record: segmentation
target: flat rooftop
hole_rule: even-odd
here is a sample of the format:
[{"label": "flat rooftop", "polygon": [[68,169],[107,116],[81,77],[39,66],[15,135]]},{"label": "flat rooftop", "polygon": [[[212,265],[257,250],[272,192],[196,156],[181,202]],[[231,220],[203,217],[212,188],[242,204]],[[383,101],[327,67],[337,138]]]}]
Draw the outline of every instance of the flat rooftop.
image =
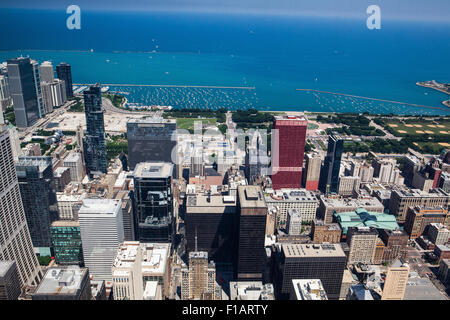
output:
[{"label": "flat rooftop", "polygon": [[79,211],[79,215],[90,214],[116,214],[121,207],[121,200],[113,199],[97,199],[91,198],[89,199],[84,199],[81,207]]},{"label": "flat rooftop", "polygon": [[79,227],[79,221],[75,220],[56,220],[58,221],[54,221],[51,225],[51,227]]},{"label": "flat rooftop", "polygon": [[173,164],[164,162],[141,162],[136,165],[133,175],[137,178],[167,178],[172,176],[173,170]]},{"label": "flat rooftop", "polygon": [[355,208],[374,207],[378,207],[384,210],[384,206],[382,204],[378,199],[374,197],[352,198],[345,198],[341,197],[337,198],[328,198],[322,195],[321,194],[320,199],[327,207],[344,207]]},{"label": "flat rooftop", "polygon": [[0,277],[3,277],[11,267],[14,263],[14,261],[0,261]]},{"label": "flat rooftop", "polygon": [[128,120],[127,123],[134,124],[143,124],[141,125],[150,124],[158,124],[173,123],[177,123],[176,119],[167,119],[160,117],[145,117],[147,118],[132,119]]},{"label": "flat rooftop", "polygon": [[261,186],[251,185],[245,186],[238,186],[238,192],[240,203],[241,208],[265,208],[267,207],[265,199],[263,193]]},{"label": "flat rooftop", "polygon": [[141,264],[142,272],[146,274],[154,274],[158,275],[163,274],[166,270],[167,259],[169,255],[170,245],[169,243],[141,243],[137,241],[126,241],[121,244],[119,248],[112,267],[115,268],[113,275],[120,275],[127,274],[134,265],[139,254],[141,257]]},{"label": "flat rooftop", "polygon": [[328,300],[327,296],[320,279],[292,279],[293,287],[298,301],[299,300]]},{"label": "flat rooftop", "polygon": [[236,197],[232,196],[212,195],[208,197],[208,195],[199,194],[197,195],[191,195],[187,197],[186,204],[186,213],[222,213],[226,211],[231,207],[236,207]]},{"label": "flat rooftop", "polygon": [[25,166],[23,167],[33,166],[38,167],[40,172],[44,171],[47,167],[52,165],[52,159],[51,157],[41,156],[20,156],[19,155],[17,163],[16,161],[16,166]]},{"label": "flat rooftop", "polygon": [[65,294],[69,295],[74,294],[79,290],[82,281],[87,272],[87,268],[71,267],[62,268],[58,267],[50,267],[47,271],[44,277],[41,281],[35,293],[36,294],[41,294],[58,295]]},{"label": "flat rooftop", "polygon": [[426,278],[414,278],[410,277],[407,283],[404,298],[404,300],[447,300],[444,296],[433,284],[430,279]]},{"label": "flat rooftop", "polygon": [[274,191],[274,193],[265,197],[267,202],[278,202],[276,201],[282,202],[286,201],[287,202],[319,202],[317,198],[314,193],[305,189],[279,189],[281,190]]},{"label": "flat rooftop", "polygon": [[81,156],[81,154],[80,153],[72,152],[70,153],[64,158],[63,162],[75,162],[79,161],[79,160]]},{"label": "flat rooftop", "polygon": [[295,244],[285,243],[281,245],[284,254],[286,258],[307,257],[346,257],[346,256],[342,248],[339,244]]}]

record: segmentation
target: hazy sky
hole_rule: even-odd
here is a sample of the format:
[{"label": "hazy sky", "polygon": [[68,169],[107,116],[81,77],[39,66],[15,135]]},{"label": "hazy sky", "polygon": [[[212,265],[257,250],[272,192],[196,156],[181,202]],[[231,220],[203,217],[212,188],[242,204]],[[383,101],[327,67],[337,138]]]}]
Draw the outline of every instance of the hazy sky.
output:
[{"label": "hazy sky", "polygon": [[68,5],[75,4],[80,6],[82,10],[99,10],[106,11],[110,10],[131,11],[181,11],[262,14],[283,14],[313,16],[327,16],[360,17],[366,14],[366,8],[370,5],[375,4],[380,6],[383,17],[387,19],[436,21],[450,22],[450,0],[94,0],[40,0],[36,1],[30,0],[0,0],[0,8],[23,8],[36,9],[40,8],[65,10]]}]

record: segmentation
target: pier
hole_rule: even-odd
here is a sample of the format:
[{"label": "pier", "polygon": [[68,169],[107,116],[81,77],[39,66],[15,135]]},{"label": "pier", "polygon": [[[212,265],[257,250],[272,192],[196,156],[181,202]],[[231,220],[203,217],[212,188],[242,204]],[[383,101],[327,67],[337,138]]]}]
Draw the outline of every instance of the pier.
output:
[{"label": "pier", "polygon": [[423,108],[427,108],[431,109],[448,111],[448,109],[441,108],[437,107],[422,105],[403,102],[389,100],[374,98],[361,96],[342,93],[332,92],[320,90],[312,89],[296,89],[296,91],[306,91],[322,93],[336,95],[362,99],[376,101],[398,104],[416,107]]},{"label": "pier", "polygon": [[[127,87],[125,86],[132,87],[157,87],[178,88],[197,88],[216,89],[232,89],[251,90],[255,90],[255,87],[250,87],[228,86],[211,86],[189,85],[164,85],[142,84],[108,84],[104,83],[106,84],[101,84],[101,86],[120,86]],[[89,86],[94,84],[81,84],[77,83],[72,85],[79,86]]]}]

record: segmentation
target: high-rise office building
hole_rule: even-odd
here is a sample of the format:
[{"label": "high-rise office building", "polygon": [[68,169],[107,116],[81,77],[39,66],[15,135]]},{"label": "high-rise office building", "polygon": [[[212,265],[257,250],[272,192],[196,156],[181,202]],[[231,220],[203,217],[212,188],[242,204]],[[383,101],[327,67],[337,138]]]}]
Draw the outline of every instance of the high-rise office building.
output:
[{"label": "high-rise office building", "polygon": [[17,58],[8,60],[8,77],[10,93],[13,100],[16,123],[19,128],[25,128],[31,126],[36,123],[41,116],[41,107],[42,101],[41,93],[37,92],[37,88],[40,87],[40,83],[36,83],[36,67],[29,58]]},{"label": "high-rise office building", "polygon": [[41,82],[42,95],[45,107],[45,113],[51,113],[54,108],[62,106],[67,100],[66,96],[65,91],[64,81],[56,79],[51,82]]},{"label": "high-rise office building", "polygon": [[128,165],[131,171],[135,168],[138,163],[143,162],[164,162],[177,164],[177,134],[176,136],[177,125],[176,120],[165,119],[161,118],[149,118],[147,119],[131,119],[127,123],[128,155]]},{"label": "high-rise office building", "polygon": [[91,177],[96,174],[107,173],[107,161],[106,146],[104,122],[104,116],[102,108],[102,103],[101,88],[99,84],[95,84],[83,92],[84,96],[86,123],[86,129],[83,141],[83,147],[87,174]]},{"label": "high-rise office building", "polygon": [[41,82],[45,82],[50,83],[54,81],[54,72],[52,63],[49,61],[45,61],[41,63],[40,68],[40,76]]},{"label": "high-rise office building", "polygon": [[289,209],[288,211],[286,227],[286,232],[290,235],[300,235],[302,231],[302,216],[300,212],[296,209]]},{"label": "high-rise office building", "polygon": [[398,259],[406,259],[407,255],[409,237],[405,231],[397,230],[391,230],[383,229],[379,231],[381,241],[383,241],[385,248],[382,262],[392,262]]},{"label": "high-rise office building", "polygon": [[181,269],[181,300],[216,300],[216,271],[214,262],[208,262],[208,253],[200,251],[189,252],[189,268],[185,267]]},{"label": "high-rise office building", "polygon": [[16,164],[16,168],[21,196],[29,230],[34,247],[41,248],[51,248],[51,243],[50,226],[53,221],[57,219],[57,201],[51,157],[31,156],[21,156]]},{"label": "high-rise office building", "polygon": [[70,220],[58,220],[53,222],[50,228],[51,237],[55,260],[58,265],[76,265],[83,266],[83,255],[81,237],[79,222]]},{"label": "high-rise office building", "polygon": [[65,85],[67,98],[69,98],[73,97],[72,80],[71,70],[71,66],[68,64],[63,62],[56,66],[56,70],[58,79],[63,80]]},{"label": "high-rise office building", "polygon": [[15,261],[0,261],[0,300],[17,300],[21,293],[21,283],[19,277],[19,275]]},{"label": "high-rise office building", "polygon": [[404,227],[404,230],[407,232],[411,239],[415,239],[423,235],[431,223],[438,223],[442,224],[447,227],[450,227],[450,213],[446,207],[442,206],[431,207],[419,206],[414,207],[409,207],[409,208]]},{"label": "high-rise office building", "polygon": [[186,240],[186,249],[188,253],[198,250],[207,252],[210,259],[216,263],[217,268],[221,268],[227,265],[232,267],[234,263],[238,233],[237,228],[238,224],[236,210],[236,197],[232,196],[228,196],[204,194],[187,195],[185,216]]},{"label": "high-rise office building", "polygon": [[348,264],[355,264],[360,263],[369,264],[373,263],[374,259],[378,236],[378,233],[375,228],[367,227],[349,227],[347,233],[347,242],[350,248],[348,259]]},{"label": "high-rise office building", "polygon": [[403,300],[408,280],[410,269],[408,264],[403,263],[399,260],[397,260],[389,267],[386,276],[382,293],[381,300]]},{"label": "high-rise office building", "polygon": [[80,153],[74,152],[70,152],[63,161],[63,166],[66,167],[70,168],[70,171],[71,181],[80,182],[83,180],[83,169],[82,154]]},{"label": "high-rise office building", "polygon": [[34,293],[32,295],[32,300],[92,300],[92,293],[88,268],[81,268],[77,266],[69,266],[65,267],[52,267],[48,269],[44,277]]},{"label": "high-rise office building", "polygon": [[265,239],[267,207],[261,186],[251,185],[246,186],[238,186],[238,202],[237,206],[239,219],[238,220],[239,228],[237,258],[237,277],[239,280],[252,281],[257,281],[262,279],[266,255],[264,245]]},{"label": "high-rise office building", "polygon": [[170,243],[140,243],[136,241],[126,241],[120,245],[112,267],[113,286],[114,294],[114,300],[152,300],[148,293],[147,287],[156,287],[153,291],[157,293],[156,295],[150,294],[157,297],[152,299],[160,299],[169,296],[170,254]]},{"label": "high-rise office building", "polygon": [[321,155],[315,152],[305,155],[306,160],[305,167],[306,175],[304,175],[305,179],[304,185],[306,190],[314,191],[318,189],[320,176],[321,166],[322,161],[320,156]]},{"label": "high-rise office building", "polygon": [[135,239],[134,216],[132,200],[130,196],[130,191],[126,190],[120,190],[116,195],[115,199],[120,199],[122,202],[122,214],[123,218],[124,236],[124,241],[134,241]]},{"label": "high-rise office building", "polygon": [[89,270],[90,274],[94,276],[94,280],[112,281],[111,267],[116,256],[117,250],[124,237],[121,200],[109,199],[85,199],[82,206],[79,211],[79,219],[84,261]]},{"label": "high-rise office building", "polygon": [[171,242],[174,222],[173,209],[172,178],[173,164],[161,162],[140,162],[135,168],[133,173],[134,179],[135,226],[135,232],[136,240],[143,242]]},{"label": "high-rise office building", "polygon": [[288,299],[293,285],[292,280],[297,279],[320,279],[327,295],[329,300],[334,300],[339,298],[344,270],[346,266],[346,256],[340,244],[282,244],[280,253],[276,255],[276,267],[274,275],[276,280],[276,289],[278,297],[282,299]]},{"label": "high-rise office building", "polygon": [[306,139],[307,124],[307,120],[305,116],[286,116],[288,117],[276,116],[274,122],[274,126],[275,132],[272,136],[272,185],[274,189],[287,188],[300,188],[302,184],[302,171]]},{"label": "high-rise office building", "polygon": [[21,285],[37,285],[42,277],[42,273],[36,256],[34,252],[22,202],[21,196],[14,163],[8,131],[6,126],[0,126],[0,164],[1,169],[0,172],[0,261],[11,260],[16,262],[21,282]]},{"label": "high-rise office building", "polygon": [[343,150],[343,146],[344,140],[338,135],[330,135],[328,142],[327,156],[325,158],[323,166],[321,170],[321,175],[319,183],[319,187],[322,192],[329,193],[338,193],[339,175],[340,167]]},{"label": "high-rise office building", "polygon": [[0,75],[0,110],[2,111],[11,106],[12,106],[12,100],[10,92],[9,85],[8,77],[5,75]]}]

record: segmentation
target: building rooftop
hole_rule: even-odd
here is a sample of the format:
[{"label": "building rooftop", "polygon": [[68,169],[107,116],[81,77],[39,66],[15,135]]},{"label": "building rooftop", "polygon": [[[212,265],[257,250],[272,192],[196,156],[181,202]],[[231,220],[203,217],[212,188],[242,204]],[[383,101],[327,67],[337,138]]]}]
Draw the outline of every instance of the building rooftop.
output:
[{"label": "building rooftop", "polygon": [[339,207],[339,208],[343,207],[356,208],[373,207],[377,207],[384,210],[384,206],[382,204],[377,198],[373,197],[350,198],[338,197],[334,198],[322,196],[321,194],[320,199],[327,207]]},{"label": "building rooftop", "polygon": [[261,281],[239,281],[237,282],[230,282],[230,300],[274,300],[274,288],[272,284],[267,284],[263,285]]},{"label": "building rooftop", "polygon": [[141,118],[137,119],[138,118],[133,119],[129,119],[127,123],[135,123],[144,125],[147,124],[154,124],[173,123],[177,123],[176,119],[167,119],[160,117],[149,117],[145,118]]},{"label": "building rooftop", "polygon": [[63,193],[57,192],[59,193],[56,193],[58,202],[80,202],[87,197],[87,193],[83,192],[82,194],[69,194]]},{"label": "building rooftop", "polygon": [[345,257],[345,254],[342,248],[339,244],[296,244],[284,243],[280,245],[286,258],[305,257]]},{"label": "building rooftop", "polygon": [[260,186],[252,185],[245,186],[238,186],[238,192],[240,203],[241,208],[263,208],[267,207],[266,202],[264,198],[262,189]]},{"label": "building rooftop", "polygon": [[317,226],[323,226],[327,228],[327,230],[332,231],[340,231],[341,229],[338,223],[333,223],[325,224],[323,220],[318,219],[314,219],[314,225]]},{"label": "building rooftop", "polygon": [[0,277],[4,277],[7,272],[15,262],[13,261],[0,261]]},{"label": "building rooftop", "polygon": [[79,227],[79,221],[75,220],[57,220],[53,222],[52,221],[51,227]]},{"label": "building rooftop", "polygon": [[78,162],[81,156],[81,154],[79,153],[74,152],[70,152],[64,159],[63,161],[66,162]]},{"label": "building rooftop", "polygon": [[186,206],[186,212],[189,213],[195,212],[196,213],[222,213],[230,210],[230,207],[235,208],[236,204],[236,197],[232,196],[212,195],[210,196],[202,194],[196,195],[187,197]]},{"label": "building rooftop", "polygon": [[66,294],[71,295],[75,294],[80,288],[83,278],[87,272],[87,268],[80,268],[76,266],[70,266],[68,267],[52,267],[48,269],[44,277],[41,281],[35,293],[34,294],[62,295]]},{"label": "building rooftop", "polygon": [[137,178],[167,178],[172,176],[173,170],[173,164],[164,162],[141,162],[136,165],[133,175]]},{"label": "building rooftop", "polygon": [[412,277],[410,276],[407,283],[404,298],[404,300],[447,300],[444,296],[434,285],[429,278],[424,278]]},{"label": "building rooftop", "polygon": [[38,167],[40,172],[44,171],[47,168],[52,165],[52,159],[51,157],[41,156],[20,156],[19,155],[17,163],[16,161],[16,166],[20,166],[27,167],[34,166]]},{"label": "building rooftop", "polygon": [[328,300],[327,296],[320,279],[292,279],[292,283],[297,300]]},{"label": "building rooftop", "polygon": [[310,201],[315,202],[319,202],[317,198],[314,193],[305,189],[290,189],[286,188],[284,189],[280,189],[276,191],[269,195],[266,195],[265,198],[267,202],[278,202],[276,201],[284,202],[282,201],[289,202],[308,202]]},{"label": "building rooftop", "polygon": [[121,274],[132,268],[138,257],[138,255],[141,255],[141,265],[143,274],[149,275],[153,274],[158,275],[165,273],[167,266],[167,260],[169,255],[170,247],[170,243],[141,243],[137,241],[125,241],[120,246],[113,264],[114,271],[113,274]]},{"label": "building rooftop", "polygon": [[83,200],[82,205],[79,211],[79,216],[89,214],[113,214],[111,215],[117,214],[118,211],[121,210],[121,200],[113,199],[102,199],[90,198]]},{"label": "building rooftop", "polygon": [[349,227],[373,227],[379,229],[384,229],[395,230],[400,228],[396,220],[395,216],[387,214],[374,212],[369,212],[363,208],[358,208],[357,210],[348,212],[337,213],[333,213],[334,216],[341,228],[342,228],[343,234],[346,234]]}]

